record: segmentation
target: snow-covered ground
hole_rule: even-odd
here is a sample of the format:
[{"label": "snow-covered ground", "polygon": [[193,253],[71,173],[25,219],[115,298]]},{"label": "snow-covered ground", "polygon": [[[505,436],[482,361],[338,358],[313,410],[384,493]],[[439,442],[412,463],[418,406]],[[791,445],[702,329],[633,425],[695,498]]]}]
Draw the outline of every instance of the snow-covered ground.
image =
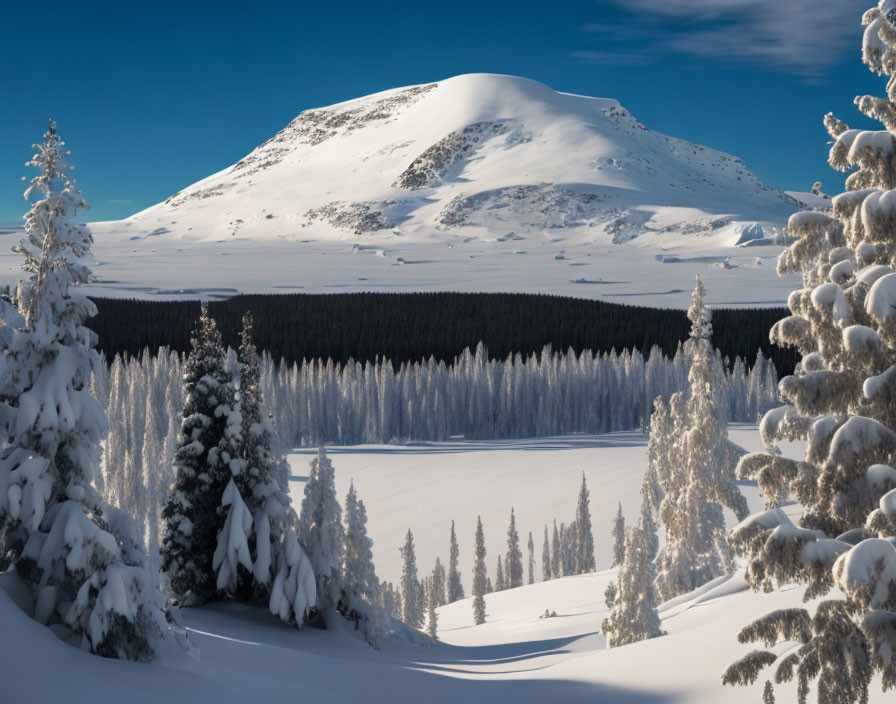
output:
[{"label": "snow-covered ground", "polygon": [[[741,306],[783,305],[799,278],[777,278],[772,234],[795,210],[831,204],[810,194],[786,193],[762,183],[740,158],[652,131],[615,100],[563,94],[526,78],[472,73],[425,85],[395,89],[304,113],[239,162],[122,221],[93,223],[95,294],[113,297],[221,297],[239,292],[464,291],[536,292],[668,307],[686,307],[695,273],[703,275],[712,305]],[[7,252],[19,236],[0,227],[0,285],[17,280],[19,260]]]},{"label": "snow-covered ground", "polygon": [[[342,501],[352,479],[368,510],[368,530],[374,541],[374,559],[380,579],[397,582],[401,568],[399,550],[409,527],[414,535],[418,569],[430,571],[437,556],[447,564],[451,520],[455,521],[460,551],[460,567],[465,589],[469,592],[472,571],[473,541],[477,515],[482,517],[488,554],[487,564],[493,579],[497,555],[506,552],[506,533],[512,507],[524,547],[531,529],[535,542],[537,576],[540,572],[544,526],[554,521],[572,523],[583,472],[588,484],[598,569],[611,567],[612,524],[620,501],[626,518],[634,521],[640,506],[639,490],[646,464],[647,436],[633,431],[597,435],[568,436],[527,440],[369,445],[327,448],[335,469],[337,491]],[[300,504],[303,482],[316,449],[298,449],[289,456],[293,474],[293,501]],[[751,452],[763,449],[756,427],[737,424],[730,429],[730,438]],[[762,510],[762,501],[753,484],[743,486],[752,510]]]},{"label": "snow-covered ground", "polygon": [[[424,445],[331,448],[340,492],[352,478],[367,506],[379,575],[394,580],[397,575],[397,547],[407,526],[414,530],[419,568],[428,570],[437,553],[446,558],[450,518],[457,520],[465,587],[469,590],[472,520],[481,513],[486,529],[489,572],[503,539],[511,504],[515,505],[521,530],[542,529],[547,519],[571,517],[582,470],[588,479],[600,571],[487,595],[488,623],[474,627],[469,598],[440,609],[440,643],[423,647],[391,639],[375,652],[343,626],[327,631],[290,629],[262,610],[231,604],[185,610],[185,618],[201,653],[197,661],[172,652],[153,665],[106,660],[73,649],[21,612],[0,588],[0,701],[15,704],[97,702],[294,702],[514,702],[542,701],[623,704],[711,704],[759,702],[762,684],[752,688],[723,688],[720,679],[723,669],[746,650],[736,642],[736,632],[751,619],[773,609],[800,605],[802,589],[793,588],[770,594],[750,593],[739,576],[723,579],[661,608],[665,637],[608,651],[598,629],[606,611],[603,592],[615,572],[608,567],[610,518],[620,499],[628,517],[635,513],[647,442],[642,434],[616,433],[602,436],[556,438],[500,443],[445,443]],[[760,448],[759,436],[754,427],[732,428],[731,438],[751,451]],[[310,452],[293,452],[294,496],[299,497]],[[761,506],[754,486],[744,486],[752,510]],[[795,690],[779,689],[777,702],[795,703]],[[873,688],[872,704],[890,701]],[[546,609],[557,612],[556,618],[540,618]],[[541,536],[536,535],[536,557],[540,559]],[[14,593],[7,578],[0,583]]]}]

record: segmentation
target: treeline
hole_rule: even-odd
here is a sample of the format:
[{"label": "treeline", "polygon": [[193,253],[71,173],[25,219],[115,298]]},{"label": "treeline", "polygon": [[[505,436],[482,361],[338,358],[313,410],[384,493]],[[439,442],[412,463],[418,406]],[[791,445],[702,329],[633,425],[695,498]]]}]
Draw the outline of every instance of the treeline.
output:
[{"label": "treeline", "polygon": [[[350,359],[361,362],[389,358],[394,365],[433,357],[448,364],[466,349],[483,342],[493,359],[504,359],[510,354],[538,354],[549,344],[555,351],[596,352],[636,350],[646,357],[655,345],[668,357],[674,356],[679,343],[688,337],[689,323],[684,312],[556,296],[523,294],[405,293],[354,293],[346,294],[299,294],[243,295],[210,304],[209,309],[223,335],[224,344],[236,348],[241,318],[247,310],[255,316],[257,344],[276,359],[298,364],[304,359],[328,359],[345,364]],[[99,313],[89,324],[99,335],[99,347],[110,361],[117,354],[137,355],[145,348],[155,350],[163,345],[180,352],[188,351],[190,331],[199,314],[198,301],[144,301],[95,298]],[[713,312],[713,345],[732,362],[739,356],[751,367],[758,348],[775,366],[779,377],[792,371],[797,358],[793,352],[769,344],[768,331],[774,323],[789,313],[785,308],[767,309],[720,309]]]}]

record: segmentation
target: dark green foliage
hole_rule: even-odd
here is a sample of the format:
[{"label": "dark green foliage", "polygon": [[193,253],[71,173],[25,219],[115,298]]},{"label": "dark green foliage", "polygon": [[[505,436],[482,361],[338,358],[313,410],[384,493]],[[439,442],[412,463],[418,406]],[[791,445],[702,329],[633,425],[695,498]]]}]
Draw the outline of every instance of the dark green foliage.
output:
[{"label": "dark green foliage", "polygon": [[218,508],[231,471],[217,458],[218,447],[221,443],[228,420],[225,410],[230,408],[233,402],[230,376],[225,369],[221,336],[207,310],[204,306],[193,332],[190,354],[186,361],[184,370],[185,402],[181,432],[174,459],[176,480],[162,513],[166,526],[162,549],[162,567],[168,574],[171,590],[181,600],[191,594],[205,601],[217,597],[216,576],[211,564],[218,536],[224,522],[224,515]]},{"label": "dark green foliage", "polygon": [[[238,347],[241,318],[248,310],[255,318],[255,343],[276,358],[292,362],[315,358],[364,361],[384,356],[396,364],[432,356],[447,362],[464,350],[483,342],[493,358],[505,359],[509,353],[540,353],[547,343],[559,351],[588,349],[602,351],[638,348],[645,356],[655,344],[669,357],[688,335],[689,324],[684,311],[674,311],[555,296],[524,294],[394,293],[357,293],[353,294],[293,294],[240,296],[209,304],[210,313],[218,323],[225,346]],[[198,301],[167,302],[97,299],[98,314],[91,322],[108,360],[118,353],[138,354],[144,349],[166,345],[183,353],[189,349],[190,329],[200,310]],[[713,311],[713,344],[732,361],[739,355],[751,366],[758,348],[775,363],[779,377],[791,373],[797,357],[795,351],[770,345],[767,332],[776,321],[790,313],[784,308],[769,309],[722,309]]]}]

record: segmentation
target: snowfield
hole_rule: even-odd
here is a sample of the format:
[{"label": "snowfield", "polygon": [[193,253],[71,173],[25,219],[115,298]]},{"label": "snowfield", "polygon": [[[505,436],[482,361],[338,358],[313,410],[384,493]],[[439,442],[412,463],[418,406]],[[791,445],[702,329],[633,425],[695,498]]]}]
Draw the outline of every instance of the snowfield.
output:
[{"label": "snowfield", "polygon": [[[701,272],[715,306],[779,306],[799,283],[798,277],[776,277],[774,233],[798,209],[831,205],[820,197],[777,190],[761,182],[738,157],[649,130],[615,100],[569,95],[524,78],[471,73],[430,84],[395,89],[303,113],[238,163],[185,188],[158,204],[121,221],[93,223],[93,294],[112,297],[225,297],[240,292],[452,291],[545,293],[667,307],[686,307],[695,274]],[[12,283],[18,276],[18,258],[5,254],[19,236],[0,228],[0,284]]]},{"label": "snowfield", "polygon": [[[152,665],[102,659],[69,646],[14,605],[28,601],[8,575],[0,578],[0,617],[4,632],[0,672],[3,703],[19,704],[94,701],[224,703],[235,702],[399,702],[421,699],[440,703],[541,701],[627,704],[759,702],[762,682],[751,688],[722,688],[720,677],[725,667],[747,650],[736,642],[737,631],[752,619],[773,609],[800,605],[802,588],[790,588],[771,594],[752,594],[739,575],[718,580],[660,607],[664,637],[607,651],[599,626],[606,613],[603,592],[616,571],[609,569],[610,520],[620,499],[627,516],[634,516],[645,458],[646,438],[634,432],[603,435],[486,443],[460,442],[405,446],[330,448],[340,494],[352,479],[368,507],[370,533],[380,577],[398,578],[398,547],[408,526],[413,528],[420,571],[429,570],[437,554],[447,559],[449,520],[456,518],[465,590],[469,593],[473,522],[479,513],[485,523],[490,574],[505,533],[512,503],[524,541],[529,529],[542,530],[546,520],[570,520],[582,471],[588,479],[599,572],[540,583],[486,596],[488,623],[473,627],[470,598],[439,609],[439,644],[417,645],[395,637],[373,651],[344,624],[328,631],[290,629],[263,610],[232,603],[185,610],[185,619],[201,654],[196,660],[172,650]],[[299,497],[311,452],[303,450],[292,453],[293,498]],[[761,447],[755,427],[733,426],[729,436],[750,451]],[[762,507],[754,485],[745,485],[751,511]],[[778,702],[795,702],[795,689],[778,689]],[[536,532],[536,575],[540,574],[541,536]],[[890,701],[872,686],[872,703]],[[796,457],[800,448],[791,445],[784,453]],[[799,507],[789,504],[787,513],[796,515]],[[45,676],[49,663],[58,676]],[[557,616],[541,618],[547,608]]]}]

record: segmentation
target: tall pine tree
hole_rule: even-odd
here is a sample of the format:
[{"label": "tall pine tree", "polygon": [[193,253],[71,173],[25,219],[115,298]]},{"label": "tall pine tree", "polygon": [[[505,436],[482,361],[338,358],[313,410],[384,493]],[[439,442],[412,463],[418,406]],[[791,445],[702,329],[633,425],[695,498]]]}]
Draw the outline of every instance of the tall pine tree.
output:
[{"label": "tall pine tree", "polygon": [[449,564],[447,580],[447,598],[449,604],[464,598],[464,592],[459,569],[459,549],[456,536],[454,521],[452,520],[450,539],[450,547]]},{"label": "tall pine tree", "polygon": [[515,514],[512,507],[510,521],[507,536],[507,544],[508,548],[505,561],[505,588],[515,588],[523,585],[523,570],[522,555],[519,535],[516,525]]},{"label": "tall pine tree", "polygon": [[0,346],[0,424],[5,445],[0,454],[0,563],[13,563],[35,599],[35,619],[70,630],[85,649],[107,657],[147,660],[153,658],[166,628],[158,576],[148,564],[132,522],[125,514],[103,503],[94,485],[103,434],[108,430],[104,411],[90,392],[91,373],[101,362],[94,348],[97,336],[84,325],[97,309],[77,287],[89,280],[88,260],[92,238],[86,227],[73,221],[78,209],[88,207],[68,175],[67,152],[52,121],[29,164],[38,170],[24,196],[34,201],[25,221],[26,236],[14,250],[23,255],[26,277],[19,284],[14,303],[0,299]]},{"label": "tall pine tree", "polygon": [[486,553],[484,535],[481,517],[478,517],[474,543],[475,547],[472,588],[472,603],[474,623],[478,625],[485,623],[486,615],[485,594],[491,591],[488,584],[485,559]]}]

